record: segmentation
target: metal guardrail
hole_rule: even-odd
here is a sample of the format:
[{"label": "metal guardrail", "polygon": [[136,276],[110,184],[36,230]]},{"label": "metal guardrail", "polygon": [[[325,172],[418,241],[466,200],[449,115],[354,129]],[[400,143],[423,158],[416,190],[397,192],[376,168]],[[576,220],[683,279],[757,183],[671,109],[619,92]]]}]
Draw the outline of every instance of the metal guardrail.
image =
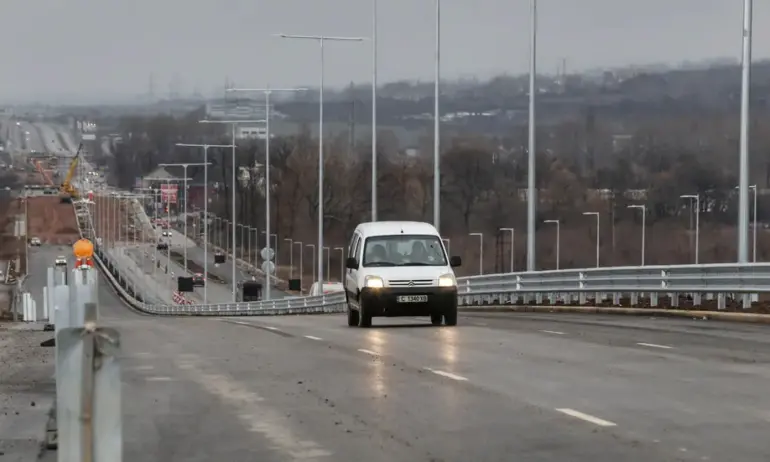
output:
[{"label": "metal guardrail", "polygon": [[[750,307],[752,301],[757,301],[759,293],[770,292],[770,263],[724,264],[639,266],[576,269],[496,274],[458,278],[458,305],[469,308],[493,305],[521,305],[544,304],[579,305],[608,303],[619,307],[624,300],[627,306],[639,306],[644,298],[644,304],[651,307],[661,306],[663,297],[668,298],[668,306],[678,307],[683,296],[691,300],[693,306],[702,306],[703,300],[716,302],[716,309],[725,309],[730,301],[739,301],[745,309]],[[287,298],[269,301],[200,305],[181,305],[149,304],[127,286],[119,268],[107,253],[97,250],[100,264],[104,264],[119,287],[122,296],[137,309],[148,314],[175,316],[241,316],[345,312],[345,293]]]},{"label": "metal guardrail", "polygon": [[54,330],[56,395],[55,406],[47,427],[47,448],[58,450],[57,459],[61,462],[79,462],[85,460],[103,460],[122,461],[122,426],[120,366],[117,357],[120,347],[120,336],[116,330],[98,326],[97,289],[98,272],[93,268],[84,266],[75,269],[49,268],[44,304],[49,308],[49,327]]}]

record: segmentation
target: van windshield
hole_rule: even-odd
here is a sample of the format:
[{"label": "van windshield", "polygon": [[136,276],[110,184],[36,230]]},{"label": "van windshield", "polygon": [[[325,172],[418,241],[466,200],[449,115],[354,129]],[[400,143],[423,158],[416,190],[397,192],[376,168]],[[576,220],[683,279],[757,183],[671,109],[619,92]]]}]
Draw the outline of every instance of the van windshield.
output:
[{"label": "van windshield", "polygon": [[447,266],[447,259],[440,238],[433,235],[406,235],[400,234],[387,236],[374,236],[366,239],[362,265],[366,267],[387,266]]}]

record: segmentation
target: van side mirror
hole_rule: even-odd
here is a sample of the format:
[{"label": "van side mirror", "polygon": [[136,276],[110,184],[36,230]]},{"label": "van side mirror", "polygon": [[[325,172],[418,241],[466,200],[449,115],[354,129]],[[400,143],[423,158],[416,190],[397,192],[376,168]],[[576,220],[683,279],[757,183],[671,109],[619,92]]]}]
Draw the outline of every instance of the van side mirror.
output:
[{"label": "van side mirror", "polygon": [[450,266],[454,268],[454,267],[458,267],[462,266],[462,260],[460,256],[453,256],[451,257],[450,258]]},{"label": "van side mirror", "polygon": [[358,269],[359,265],[355,258],[349,256],[346,260],[346,268],[349,269]]}]

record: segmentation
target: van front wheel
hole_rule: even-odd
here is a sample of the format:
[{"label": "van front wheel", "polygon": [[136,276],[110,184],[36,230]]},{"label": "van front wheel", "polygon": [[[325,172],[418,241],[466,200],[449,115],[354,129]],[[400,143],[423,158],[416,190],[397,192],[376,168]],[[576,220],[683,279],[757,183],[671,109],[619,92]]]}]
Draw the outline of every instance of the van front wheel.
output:
[{"label": "van front wheel", "polygon": [[457,321],[458,315],[457,307],[456,306],[452,308],[451,308],[444,313],[444,320],[446,325],[449,326],[455,326],[457,325]]},{"label": "van front wheel", "polygon": [[372,318],[371,311],[367,307],[363,300],[359,299],[359,311],[357,312],[358,318],[358,326],[364,328],[371,327],[372,323]]}]

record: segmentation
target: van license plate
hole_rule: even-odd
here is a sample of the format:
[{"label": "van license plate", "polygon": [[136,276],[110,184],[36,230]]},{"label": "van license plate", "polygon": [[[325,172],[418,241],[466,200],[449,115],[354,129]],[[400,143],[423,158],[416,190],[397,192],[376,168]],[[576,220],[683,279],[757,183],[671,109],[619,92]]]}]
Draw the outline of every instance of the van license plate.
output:
[{"label": "van license plate", "polygon": [[428,295],[403,295],[397,297],[397,303],[420,303],[428,301]]}]

